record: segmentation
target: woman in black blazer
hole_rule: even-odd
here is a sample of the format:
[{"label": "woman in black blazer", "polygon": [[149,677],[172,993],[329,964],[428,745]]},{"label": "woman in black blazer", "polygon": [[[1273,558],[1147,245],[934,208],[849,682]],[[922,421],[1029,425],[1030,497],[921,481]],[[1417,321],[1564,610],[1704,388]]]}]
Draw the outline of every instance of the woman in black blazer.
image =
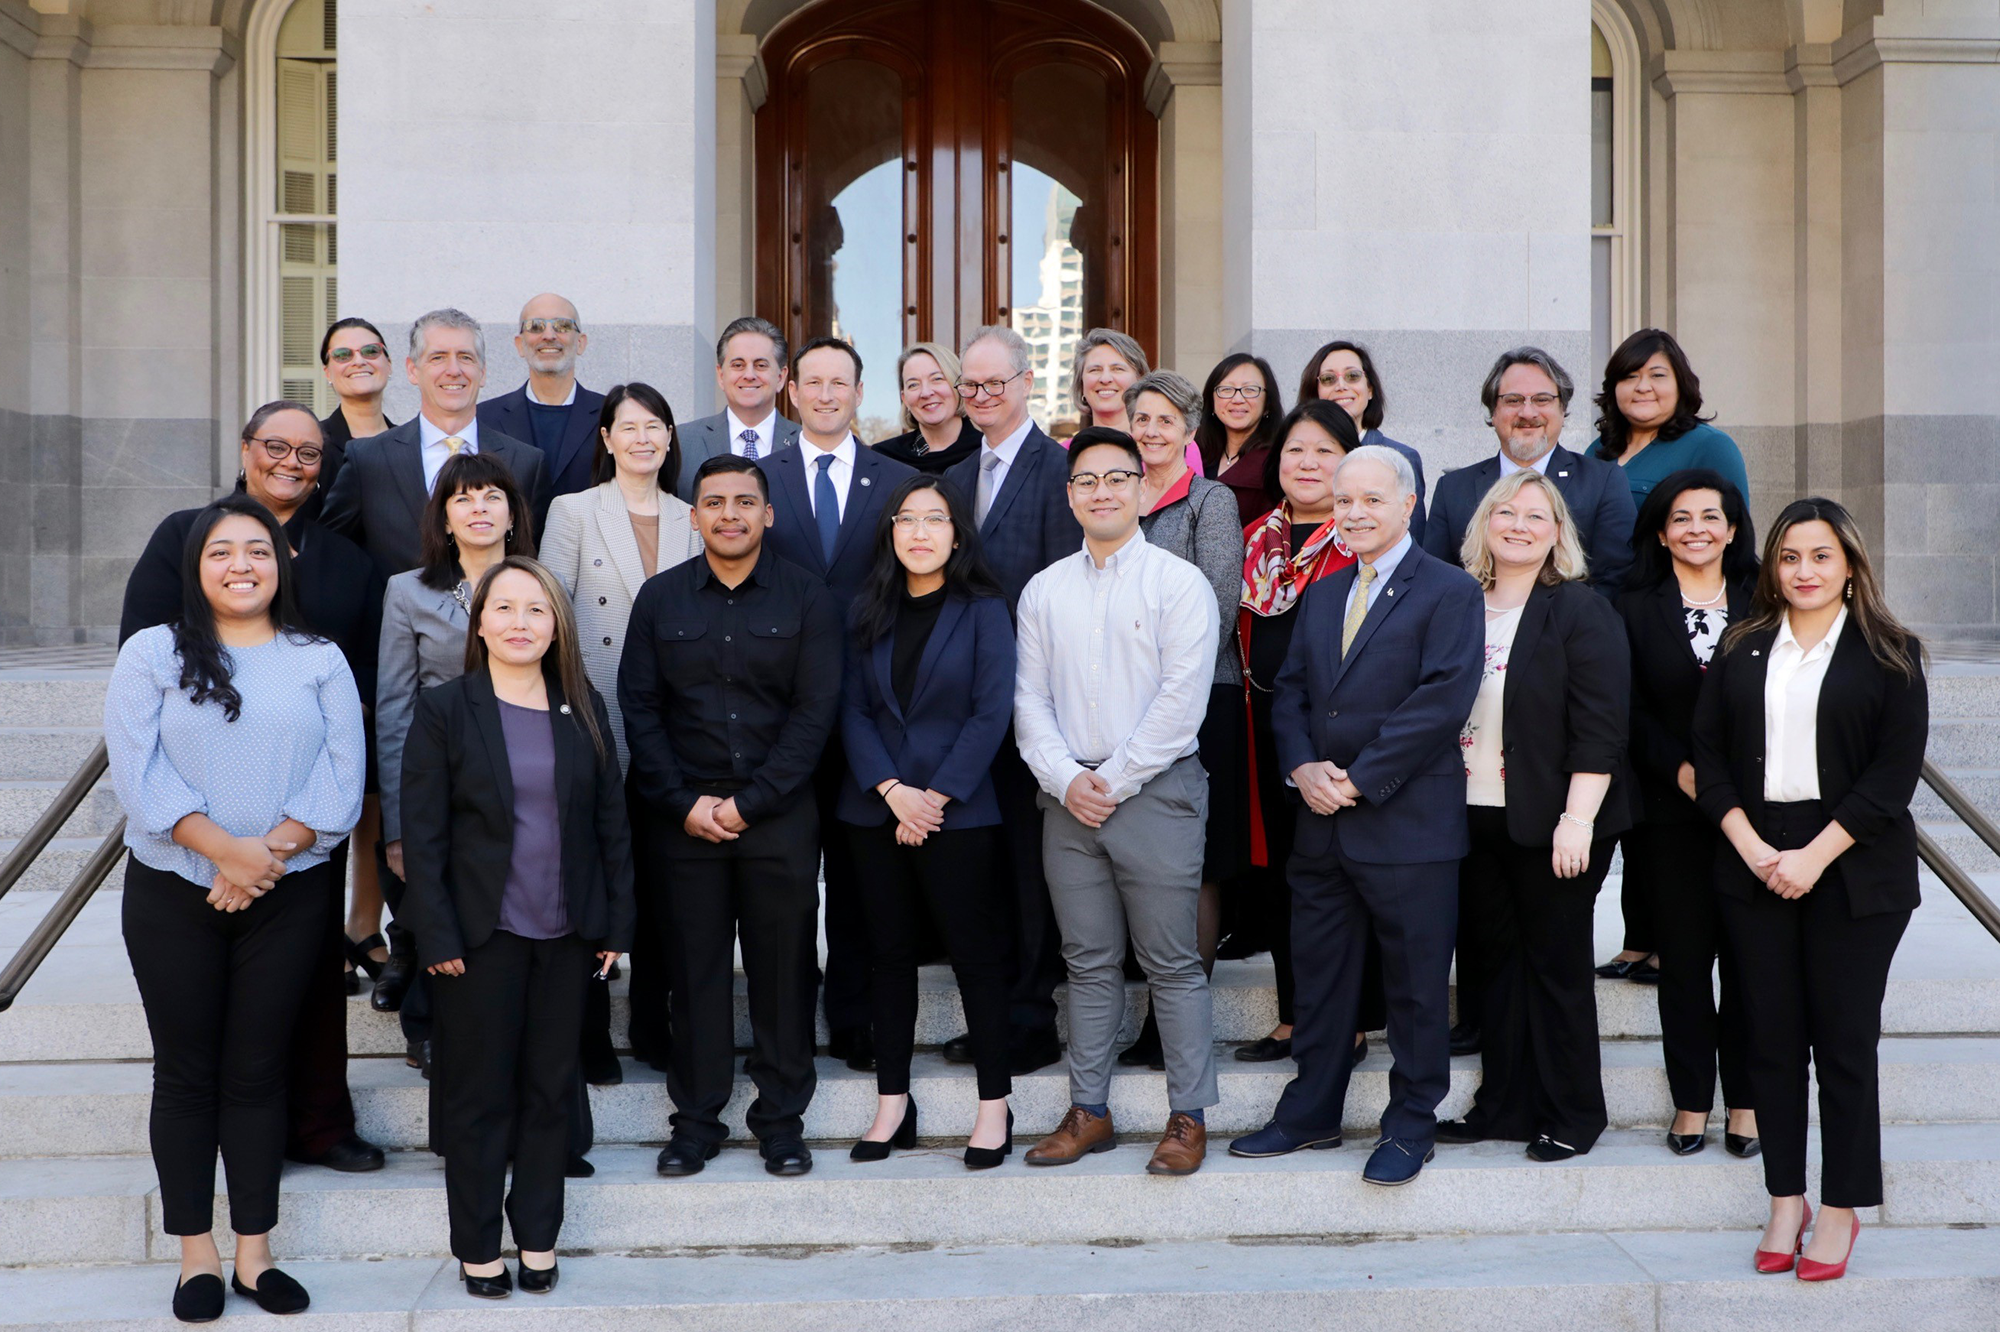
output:
[{"label": "woman in black blazer", "polygon": [[[1691,758],[1693,719],[1704,676],[1726,626],[1742,620],[1750,609],[1757,569],[1753,527],[1740,491],[1717,471],[1694,469],[1671,474],[1652,490],[1638,512],[1633,569],[1617,603],[1630,642],[1633,671],[1630,754],[1640,801],[1640,820],[1625,837],[1625,892],[1639,902],[1659,949],[1658,1003],[1665,1065],[1675,1110],[1666,1143],[1679,1156],[1703,1150],[1719,1067],[1726,1108],[1725,1148],[1741,1158],[1760,1151],[1747,1068],[1747,1035],[1740,1002],[1741,980],[1734,953],[1724,942],[1712,875],[1718,834],[1694,802],[1695,776]],[[1713,984],[1720,960],[1720,1004]]]},{"label": "woman in black blazer", "polygon": [[871,989],[879,1104],[874,1124],[849,1153],[855,1161],[876,1161],[915,1144],[917,1110],[908,1093],[917,1004],[917,967],[923,915],[936,922],[958,979],[978,1082],[979,1111],[963,1158],[970,1169],[997,1167],[1011,1149],[1008,937],[1012,892],[996,871],[1002,849],[999,805],[989,772],[1011,723],[1016,659],[1013,627],[1001,588],[982,560],[970,507],[953,484],[932,473],[903,479],[886,498],[876,536],[875,563],[853,609],[844,676],[842,734],[849,770],[837,808],[859,872],[873,955]]},{"label": "woman in black blazer", "polygon": [[483,576],[470,602],[465,674],[420,695],[405,752],[402,800],[406,915],[433,983],[439,1146],[445,1158],[452,1249],[470,1293],[498,1299],[513,1289],[500,1255],[503,1201],[510,1152],[514,1179],[504,1207],[520,1250],[522,1289],[542,1294],[556,1285],[555,1245],[562,1219],[564,1176],[587,977],[604,972],[630,944],[635,912],[625,799],[605,706],[584,675],[568,596],[554,575],[531,559],[511,555]]},{"label": "woman in black blazer", "polygon": [[1460,739],[1466,761],[1471,851],[1460,866],[1461,927],[1478,931],[1486,976],[1466,976],[1462,954],[1459,985],[1485,985],[1481,1085],[1466,1119],[1439,1125],[1440,1141],[1522,1140],[1535,1161],[1558,1161],[1590,1150],[1606,1125],[1592,963],[1594,903],[1617,836],[1630,825],[1627,794],[1618,776],[1625,763],[1631,678],[1625,635],[1610,604],[1584,582],[1585,560],[1573,520],[1559,492],[1530,469],[1503,477],[1483,499],[1468,526],[1461,559],[1486,590],[1486,660],[1479,693]]},{"label": "woman in black blazer", "polygon": [[[1750,615],[1729,629],[1704,681],[1692,733],[1699,806],[1728,839],[1716,860],[1723,924],[1744,976],[1743,1002],[1750,1035],[1749,1077],[1759,1116],[1771,1215],[1756,1256],[1758,1269],[1822,1281],[1842,1276],[1859,1227],[1853,1209],[1882,1203],[1877,1061],[1881,1004],[1893,955],[1920,897],[1915,826],[1910,811],[1927,740],[1928,706],[1922,645],[1888,611],[1853,518],[1833,500],[1810,498],[1786,506],[1768,536]],[[1802,1243],[1812,1214],[1805,1203],[1808,1059],[1818,1080],[1824,1202],[1810,1243]]]}]

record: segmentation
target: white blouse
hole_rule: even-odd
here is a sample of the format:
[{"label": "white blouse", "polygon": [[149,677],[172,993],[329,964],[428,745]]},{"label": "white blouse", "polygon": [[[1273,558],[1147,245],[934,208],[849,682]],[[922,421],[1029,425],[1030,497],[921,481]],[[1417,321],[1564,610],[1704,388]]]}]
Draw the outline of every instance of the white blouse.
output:
[{"label": "white blouse", "polygon": [[1791,631],[1789,611],[1782,621],[1771,649],[1765,688],[1765,762],[1764,799],[1770,802],[1800,802],[1820,799],[1817,765],[1816,724],[1819,695],[1829,662],[1849,615],[1844,604],[1824,638],[1809,650],[1801,648]]},{"label": "white blouse", "polygon": [[1512,647],[1524,607],[1517,607],[1488,619],[1485,626],[1485,655],[1479,690],[1460,737],[1466,771],[1468,804],[1474,806],[1505,807],[1505,776],[1502,727],[1506,674]]}]

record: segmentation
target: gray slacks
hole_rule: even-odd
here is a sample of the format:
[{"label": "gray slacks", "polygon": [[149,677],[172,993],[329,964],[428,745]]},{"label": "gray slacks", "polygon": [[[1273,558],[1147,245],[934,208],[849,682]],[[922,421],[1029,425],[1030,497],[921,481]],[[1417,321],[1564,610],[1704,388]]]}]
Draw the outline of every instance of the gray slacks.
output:
[{"label": "gray slacks", "polygon": [[1197,947],[1197,908],[1202,869],[1208,796],[1207,775],[1196,756],[1180,759],[1119,806],[1100,828],[1092,829],[1075,819],[1061,803],[1042,791],[1044,867],[1068,973],[1068,1055],[1073,1103],[1106,1105],[1125,1004],[1124,955],[1128,933],[1150,985],[1165,1058],[1169,1106],[1174,1111],[1203,1109],[1217,1102],[1211,993]]}]

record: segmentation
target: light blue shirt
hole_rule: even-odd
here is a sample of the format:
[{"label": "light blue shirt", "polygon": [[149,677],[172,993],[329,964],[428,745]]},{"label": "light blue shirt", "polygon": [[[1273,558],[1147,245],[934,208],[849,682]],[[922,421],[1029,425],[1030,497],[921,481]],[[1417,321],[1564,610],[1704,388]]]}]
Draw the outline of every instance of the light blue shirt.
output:
[{"label": "light blue shirt", "polygon": [[[1413,539],[1407,532],[1403,538],[1373,562],[1377,574],[1366,589],[1366,610],[1371,610],[1383,592],[1395,570],[1413,546]],[[1343,608],[1343,624],[1347,612],[1351,610],[1355,593],[1363,588],[1357,565],[1357,575]]]},{"label": "light blue shirt", "polygon": [[104,721],[110,776],[127,821],[124,841],[136,860],[207,889],[218,871],[212,861],[171,841],[173,826],[190,813],[203,813],[232,835],[261,837],[289,817],[316,831],[316,843],[287,862],[295,872],[323,863],[360,819],[365,759],[361,706],[354,680],[341,651],[331,642],[278,635],[265,645],[226,649],[231,684],[242,697],[241,715],[230,723],[220,702],[194,703],[179,682],[181,667],[170,626],[155,626],[135,634],[121,649],[106,696]]},{"label": "light blue shirt", "polygon": [[460,453],[475,454],[479,453],[478,428],[476,418],[453,436],[438,427],[420,413],[419,417],[420,453],[427,491],[434,491],[437,478],[445,463],[454,455],[444,442],[448,438],[456,437],[463,441]]}]

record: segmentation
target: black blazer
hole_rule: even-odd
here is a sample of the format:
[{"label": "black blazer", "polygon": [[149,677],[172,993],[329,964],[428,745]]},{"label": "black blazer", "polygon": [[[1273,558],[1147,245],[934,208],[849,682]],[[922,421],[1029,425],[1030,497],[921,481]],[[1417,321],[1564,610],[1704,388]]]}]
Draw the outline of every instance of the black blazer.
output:
[{"label": "black blazer", "polygon": [[[497,925],[512,853],[514,793],[506,744],[490,674],[482,669],[420,693],[403,761],[402,826],[407,885],[402,908],[417,940],[421,966],[462,957],[489,940]],[[569,921],[577,934],[599,948],[627,952],[633,940],[635,913],[632,865],[624,789],[605,705],[593,688],[588,700],[605,743],[602,756],[593,751],[588,733],[566,704],[558,681],[551,674],[548,684],[561,838],[562,886]]]},{"label": "black blazer", "polygon": [[[1633,670],[1629,757],[1641,806],[1634,813],[1648,823],[1693,823],[1706,821],[1699,807],[1681,791],[1676,777],[1682,762],[1692,762],[1692,733],[1695,708],[1706,672],[1689,645],[1678,581],[1670,575],[1652,587],[1626,589],[1616,601],[1625,624]],[[1725,604],[1729,623],[1737,623],[1749,613],[1755,582],[1754,574],[1725,587]]]},{"label": "black blazer", "polygon": [[[1632,538],[1637,513],[1628,482],[1620,466],[1558,446],[1551,451],[1545,475],[1554,482],[1573,515],[1588,562],[1591,585],[1608,599],[1617,597],[1632,561]],[[1467,529],[1478,504],[1501,475],[1498,455],[1444,474],[1435,485],[1427,524],[1421,542],[1427,552],[1457,565]]]},{"label": "black blazer", "polygon": [[857,440],[856,456],[831,562],[825,558],[809,495],[812,483],[807,460],[818,453],[802,442],[780,448],[759,463],[769,482],[775,524],[767,532],[767,543],[780,557],[813,575],[832,591],[843,621],[874,564],[876,528],[890,489],[916,470],[879,454]]},{"label": "black blazer", "polygon": [[[1066,450],[1032,424],[979,528],[985,558],[1004,589],[1011,612],[1030,578],[1052,564],[1082,549],[1083,534],[1068,501]],[[977,505],[980,453],[976,452],[947,469],[945,477],[958,487],[969,508]]]},{"label": "black blazer", "polygon": [[1595,817],[1594,840],[1613,837],[1632,826],[1628,784],[1623,778],[1630,712],[1631,668],[1626,638],[1612,605],[1582,582],[1567,581],[1552,587],[1538,583],[1524,606],[1511,650],[1503,690],[1502,750],[1505,762],[1507,823],[1510,840],[1521,846],[1549,846],[1566,803],[1572,773],[1610,773],[1613,779]]},{"label": "black blazer", "polygon": [[984,438],[969,419],[961,416],[959,434],[951,445],[943,449],[927,449],[920,453],[917,448],[924,443],[921,430],[914,430],[876,442],[874,449],[877,453],[926,473],[943,473],[976,451]]},{"label": "black blazer", "polygon": [[[420,417],[379,434],[348,443],[344,464],[326,499],[320,521],[364,547],[387,578],[414,568],[419,564],[419,536],[423,511],[429,498],[421,456]],[[543,455],[535,446],[482,426],[477,435],[479,451],[505,463],[532,509],[544,486]]]},{"label": "black blazer", "polygon": [[[561,437],[555,452],[543,454],[543,487],[531,499],[538,535],[545,525],[548,509],[554,497],[591,489],[598,429],[604,395],[577,385],[574,400],[567,408]],[[528,387],[524,386],[478,404],[477,413],[483,450],[488,429],[513,439],[534,444],[532,419],[527,400]]]},{"label": "black blazer", "polygon": [[[1928,699],[1920,652],[1912,649],[1912,678],[1907,680],[1879,664],[1851,617],[1835,647],[1819,693],[1815,730],[1819,790],[1830,821],[1838,822],[1857,843],[1833,863],[1841,871],[1854,917],[1916,908],[1920,901],[1915,823],[1909,809],[1921,771],[1928,733]],[[1717,824],[1732,809],[1741,807],[1754,829],[1764,828],[1765,719],[1764,696],[1770,652],[1777,633],[1774,627],[1749,636],[1712,660],[1697,705],[1692,738],[1699,806]],[[1766,891],[1725,838],[1717,848],[1717,891],[1745,900]]]}]

